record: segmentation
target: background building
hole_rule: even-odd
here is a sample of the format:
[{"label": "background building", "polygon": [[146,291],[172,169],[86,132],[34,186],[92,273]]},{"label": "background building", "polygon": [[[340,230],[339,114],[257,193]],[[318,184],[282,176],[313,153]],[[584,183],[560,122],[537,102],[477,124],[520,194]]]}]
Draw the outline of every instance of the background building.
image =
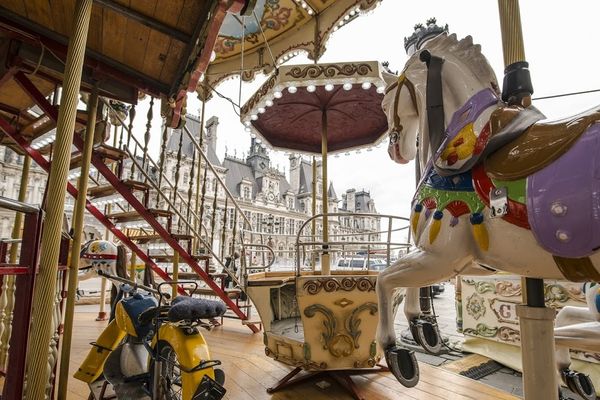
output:
[{"label": "background building", "polygon": [[[286,175],[286,171],[273,167],[266,146],[255,138],[251,138],[248,153],[241,156],[225,154],[223,161],[216,155],[218,118],[213,116],[205,123],[205,137],[200,138],[200,120],[196,117],[188,114],[186,127],[201,145],[213,169],[206,169],[202,162],[199,178],[195,147],[188,135],[180,130],[168,129],[166,139],[160,148],[160,157],[155,164],[161,166],[163,177],[158,179],[157,168],[151,164],[144,167],[147,173],[175,207],[183,211],[185,204],[196,203],[196,186],[199,181],[201,186],[206,173],[206,184],[198,201],[202,202],[203,222],[207,227],[211,225],[216,196],[215,224],[220,227],[226,218],[225,245],[230,249],[234,221],[232,204],[227,205],[227,215],[225,215],[225,190],[217,181],[217,176],[235,199],[251,224],[252,231],[265,234],[280,263],[293,263],[295,239],[299,229],[312,214],[312,198],[313,178],[311,161],[299,155],[290,155],[289,160],[289,181]],[[332,241],[373,240],[379,239],[379,216],[346,216],[330,218],[330,236]],[[330,181],[328,192],[329,212],[376,213],[375,203],[368,192],[348,189],[339,200],[333,185]],[[23,158],[6,147],[0,147],[0,195],[17,199]],[[29,182],[27,202],[42,204],[47,175],[33,162]],[[105,229],[93,217],[86,215],[86,239],[104,236]],[[10,237],[14,215],[10,213],[0,214],[0,238]],[[121,177],[144,181],[144,174],[137,168],[132,168],[132,160],[125,160]],[[316,213],[321,214],[323,206],[321,166],[318,161],[316,181]],[[166,200],[151,189],[149,207],[166,208]],[[212,236],[213,248],[221,249],[221,233]],[[71,212],[74,203],[73,198],[67,197],[66,212]],[[184,224],[174,218],[174,229],[185,230]],[[321,221],[316,222],[316,236],[320,237],[322,233]],[[106,182],[93,171],[92,175],[99,184]],[[69,178],[75,183],[78,175],[74,170]],[[94,203],[99,208],[106,211],[106,203]],[[127,204],[112,204],[113,211]],[[301,233],[310,235],[310,224]],[[142,157],[137,155],[138,164],[142,165]],[[204,235],[204,240],[211,240]]]}]

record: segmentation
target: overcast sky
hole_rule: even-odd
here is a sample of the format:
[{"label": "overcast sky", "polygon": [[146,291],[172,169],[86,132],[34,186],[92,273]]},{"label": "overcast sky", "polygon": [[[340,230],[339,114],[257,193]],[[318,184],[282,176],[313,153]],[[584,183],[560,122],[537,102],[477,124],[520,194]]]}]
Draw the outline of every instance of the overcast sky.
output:
[{"label": "overcast sky", "polygon": [[[435,16],[440,24],[448,24],[451,33],[456,33],[459,38],[469,35],[482,46],[482,51],[496,72],[498,81],[502,81],[503,63],[497,1],[426,1],[416,2],[386,0],[373,12],[362,16],[335,33],[327,45],[327,50],[320,62],[376,60],[389,61],[391,70],[401,70],[407,58],[403,46],[403,37],[411,35],[414,25]],[[600,10],[600,2],[594,1],[572,0],[568,2],[521,0],[521,9],[526,55],[529,62],[536,97],[600,88],[600,66],[598,62],[598,32],[595,20]],[[367,152],[353,153],[349,156],[329,157],[329,179],[333,181],[338,195],[351,187],[370,191],[379,213],[407,216],[414,188],[414,164],[402,165],[393,163],[387,155],[386,146]],[[216,114],[220,120],[217,152],[222,160],[226,147],[229,154],[237,152],[238,157],[248,150],[250,138],[227,101],[215,97],[207,103],[207,118]],[[552,100],[541,100],[533,103],[549,118],[553,119],[571,115],[600,104],[600,92]],[[218,86],[217,90],[234,99],[238,98],[239,80],[233,79]],[[258,78],[255,82],[242,85],[242,102],[249,98],[265,78]],[[200,103],[192,93],[188,101],[188,113],[199,114]],[[272,156],[273,165],[290,168],[284,154],[279,152]],[[158,149],[160,134],[157,121],[153,130],[153,148]],[[300,64],[310,62],[307,58],[295,57],[288,64]],[[138,116],[145,116],[147,101],[138,106]]]}]

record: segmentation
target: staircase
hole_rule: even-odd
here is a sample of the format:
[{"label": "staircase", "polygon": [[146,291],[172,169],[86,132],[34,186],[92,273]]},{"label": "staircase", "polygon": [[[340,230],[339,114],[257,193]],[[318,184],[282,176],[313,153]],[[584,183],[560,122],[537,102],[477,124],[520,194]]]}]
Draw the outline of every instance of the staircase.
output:
[{"label": "staircase", "polygon": [[[260,331],[254,323],[250,323],[247,314],[251,307],[249,301],[241,301],[243,288],[229,289],[223,285],[228,274],[236,283],[235,274],[225,266],[225,253],[222,240],[220,252],[213,249],[215,235],[220,235],[223,240],[229,223],[226,218],[230,204],[235,218],[231,234],[233,238],[232,248],[243,247],[243,230],[237,231],[238,217],[242,219],[244,227],[249,227],[249,222],[206,157],[199,143],[187,132],[205,166],[200,215],[196,215],[191,199],[191,182],[187,201],[178,191],[177,185],[181,158],[179,153],[175,185],[164,175],[162,158],[158,165],[147,153],[152,112],[152,107],[148,114],[143,144],[131,134],[135,112],[130,113],[129,125],[121,121],[127,135],[125,143],[122,129],[118,147],[102,144],[94,149],[91,162],[98,174],[97,185],[89,188],[86,209],[157,274],[164,281],[172,281],[172,275],[161,268],[158,263],[172,263],[176,253],[180,263],[188,265],[190,272],[179,274],[178,280],[201,280],[206,285],[194,290],[188,285],[178,285],[178,291],[182,294],[216,296],[226,303],[232,317],[241,319],[254,332]],[[53,163],[44,155],[44,147],[35,146],[5,121],[0,119],[1,127],[13,141],[47,172]],[[13,77],[50,119],[55,125],[58,117],[58,108],[50,104],[25,75],[19,72]],[[212,203],[212,214],[210,229],[206,227],[202,218],[211,215],[205,210],[207,170],[212,170],[216,178]],[[71,163],[73,169],[80,167],[83,139],[76,132],[73,144],[78,151],[73,152]],[[216,193],[219,188],[225,193],[225,217],[218,222],[215,211],[218,206]],[[109,213],[103,212],[98,208],[104,203],[115,204],[116,209]],[[67,190],[75,199],[78,194],[77,189],[68,182]],[[170,199],[162,189],[164,185],[173,189],[174,195]],[[131,162],[130,176],[123,177],[126,161]],[[210,262],[223,269],[224,273],[217,273]],[[79,114],[77,123],[85,125],[86,120]],[[193,253],[194,246],[203,249],[204,253]],[[149,248],[161,248],[162,252],[153,252]],[[166,131],[163,135],[163,155]]]}]

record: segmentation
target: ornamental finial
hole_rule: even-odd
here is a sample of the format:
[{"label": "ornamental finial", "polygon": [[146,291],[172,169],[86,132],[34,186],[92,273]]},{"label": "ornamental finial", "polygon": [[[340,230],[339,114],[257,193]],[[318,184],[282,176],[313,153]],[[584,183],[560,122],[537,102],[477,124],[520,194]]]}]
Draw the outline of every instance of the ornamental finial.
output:
[{"label": "ornamental finial", "polygon": [[419,23],[414,26],[414,31],[412,35],[404,39],[404,46],[407,54],[412,55],[415,51],[419,50],[423,43],[428,40],[443,33],[448,33],[448,24],[442,27],[437,25],[437,19],[432,17],[427,20],[425,25]]}]

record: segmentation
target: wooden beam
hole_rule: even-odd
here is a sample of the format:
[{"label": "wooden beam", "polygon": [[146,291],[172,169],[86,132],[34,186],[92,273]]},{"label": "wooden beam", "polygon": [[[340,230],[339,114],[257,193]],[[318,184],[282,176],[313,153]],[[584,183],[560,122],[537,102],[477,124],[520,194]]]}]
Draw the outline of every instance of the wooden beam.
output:
[{"label": "wooden beam", "polygon": [[101,5],[140,23],[184,43],[188,43],[191,39],[191,36],[181,31],[166,25],[155,19],[138,12],[130,8],[124,6],[111,0],[94,0],[96,3]]}]

